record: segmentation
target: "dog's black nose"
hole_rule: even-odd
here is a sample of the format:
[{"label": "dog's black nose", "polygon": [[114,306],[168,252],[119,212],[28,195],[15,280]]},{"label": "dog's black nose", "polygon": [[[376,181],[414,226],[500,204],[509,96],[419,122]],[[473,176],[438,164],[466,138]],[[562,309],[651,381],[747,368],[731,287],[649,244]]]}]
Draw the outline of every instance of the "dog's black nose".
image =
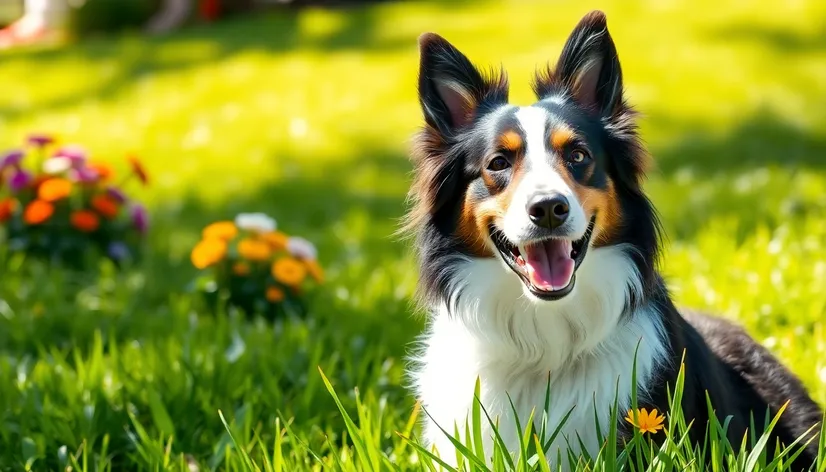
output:
[{"label": "dog's black nose", "polygon": [[555,195],[539,195],[532,198],[528,205],[528,211],[531,221],[539,227],[550,229],[554,229],[565,223],[569,213],[569,207],[568,200],[562,195],[557,194]]}]

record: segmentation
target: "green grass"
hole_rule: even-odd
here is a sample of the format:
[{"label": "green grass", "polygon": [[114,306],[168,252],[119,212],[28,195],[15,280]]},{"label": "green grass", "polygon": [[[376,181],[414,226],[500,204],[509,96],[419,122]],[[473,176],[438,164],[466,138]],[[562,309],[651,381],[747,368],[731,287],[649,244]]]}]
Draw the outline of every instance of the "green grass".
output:
[{"label": "green grass", "polygon": [[[422,469],[428,457],[401,437],[416,434],[414,402],[403,384],[404,355],[423,323],[410,306],[417,273],[405,245],[391,237],[403,213],[410,168],[404,151],[421,118],[415,94],[418,33],[439,31],[482,65],[503,63],[510,72],[514,102],[530,102],[528,80],[535,66],[557,55],[568,32],[585,11],[582,2],[425,3],[411,2],[340,11],[308,10],[234,20],[157,39],[126,36],[93,40],[63,48],[0,53],[0,147],[12,147],[30,131],[56,132],[64,141],[83,143],[98,157],[115,160],[131,150],[143,156],[153,174],[153,187],[141,195],[153,209],[152,253],[144,265],[118,275],[107,269],[80,277],[12,259],[0,279],[0,470],[58,470],[71,463],[73,470],[185,470],[191,462],[202,469],[247,470],[253,462],[263,470],[333,470]],[[668,237],[662,268],[678,301],[740,321],[799,375],[820,405],[826,404],[826,57],[826,2],[764,2],[748,5],[706,0],[681,4],[612,1],[602,4],[618,47],[631,100],[644,114],[641,131],[658,164],[646,188],[662,214]],[[306,323],[246,322],[235,314],[206,315],[186,288],[195,274],[187,258],[202,226],[240,211],[265,211],[277,218],[282,229],[317,242],[329,279],[313,304],[313,319]],[[670,456],[677,469],[699,456],[674,437],[658,460]],[[649,455],[641,441],[627,455],[600,457],[605,470]],[[335,398],[355,423],[345,421]]]}]

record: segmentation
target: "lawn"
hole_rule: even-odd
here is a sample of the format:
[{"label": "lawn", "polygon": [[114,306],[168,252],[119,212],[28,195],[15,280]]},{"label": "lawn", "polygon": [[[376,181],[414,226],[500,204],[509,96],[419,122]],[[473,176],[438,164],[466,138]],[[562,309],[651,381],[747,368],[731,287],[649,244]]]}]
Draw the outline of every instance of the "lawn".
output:
[{"label": "lawn", "polygon": [[[415,89],[418,60],[416,38],[423,30],[440,32],[480,64],[503,64],[510,72],[513,102],[530,103],[529,78],[536,65],[556,57],[570,29],[586,11],[581,2],[387,3],[347,10],[314,9],[235,19],[208,27],[194,27],[165,38],[149,39],[132,34],[89,40],[66,47],[0,53],[0,148],[13,147],[33,131],[56,133],[64,142],[80,142],[99,158],[118,162],[129,151],[140,155],[152,173],[152,186],[140,194],[152,210],[151,252],[144,264],[119,275],[107,269],[81,277],[4,256],[0,291],[0,470],[56,470],[70,464],[77,470],[246,470],[245,452],[263,469],[267,460],[282,464],[284,470],[361,469],[343,418],[318,369],[330,380],[345,408],[361,425],[366,451],[382,452],[402,470],[420,470],[423,457],[395,433],[409,431],[415,403],[405,388],[404,358],[423,321],[411,304],[417,273],[406,244],[392,237],[404,210],[411,168],[405,156],[409,139],[421,121]],[[662,216],[668,239],[662,268],[678,301],[740,322],[799,375],[820,405],[826,405],[826,104],[826,2],[779,2],[617,2],[602,2],[618,48],[631,101],[643,112],[642,133],[658,164],[646,187]],[[311,321],[269,324],[231,314],[207,315],[187,289],[195,273],[188,256],[204,224],[245,211],[264,211],[274,216],[283,230],[315,241],[328,278],[314,302]]]}]

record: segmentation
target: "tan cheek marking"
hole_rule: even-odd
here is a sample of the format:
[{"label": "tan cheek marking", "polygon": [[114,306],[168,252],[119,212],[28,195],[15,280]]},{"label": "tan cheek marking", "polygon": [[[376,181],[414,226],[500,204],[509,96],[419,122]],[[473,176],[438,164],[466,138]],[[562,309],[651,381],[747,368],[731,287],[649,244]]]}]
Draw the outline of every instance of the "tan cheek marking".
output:
[{"label": "tan cheek marking", "polygon": [[513,131],[507,131],[500,136],[499,142],[501,146],[509,151],[515,152],[521,149],[523,143],[522,138],[517,132]]},{"label": "tan cheek marking", "polygon": [[555,151],[560,152],[564,149],[566,145],[572,141],[575,137],[575,133],[568,127],[563,125],[553,130],[551,134],[550,141],[551,146]]},{"label": "tan cheek marking", "polygon": [[516,190],[522,177],[521,165],[518,160],[514,170],[514,174],[506,188],[501,192],[480,202],[471,201],[470,193],[466,194],[465,200],[457,229],[457,235],[467,244],[472,254],[478,257],[493,257],[493,251],[488,242],[488,227],[493,223],[500,222],[504,218]]},{"label": "tan cheek marking", "polygon": [[523,176],[521,161],[518,161],[514,168],[514,173],[508,185],[504,191],[488,199],[480,205],[479,210],[476,217],[478,226],[486,231],[490,224],[504,219],[506,213],[511,204],[511,202]]},{"label": "tan cheek marking", "polygon": [[603,246],[608,244],[621,223],[621,218],[619,210],[619,205],[613,184],[610,180],[606,190],[601,190],[580,186],[575,187],[574,190],[582,205],[585,210],[586,216],[589,219],[596,211],[597,217],[593,242],[594,246],[598,247]]},{"label": "tan cheek marking", "polygon": [[[605,191],[581,185],[571,176],[569,167],[557,158],[554,167],[565,182],[574,192],[584,209],[588,220],[596,211],[597,217],[594,233],[592,240],[597,247],[607,245],[621,221],[619,207],[612,181],[608,180],[608,185]],[[584,178],[588,180],[594,168],[590,167]]]},{"label": "tan cheek marking", "polygon": [[493,255],[486,243],[487,231],[487,227],[483,227],[478,224],[478,216],[481,209],[479,204],[471,200],[470,193],[467,193],[465,199],[456,232],[456,236],[462,240],[468,247],[471,254],[477,257],[492,257]]}]

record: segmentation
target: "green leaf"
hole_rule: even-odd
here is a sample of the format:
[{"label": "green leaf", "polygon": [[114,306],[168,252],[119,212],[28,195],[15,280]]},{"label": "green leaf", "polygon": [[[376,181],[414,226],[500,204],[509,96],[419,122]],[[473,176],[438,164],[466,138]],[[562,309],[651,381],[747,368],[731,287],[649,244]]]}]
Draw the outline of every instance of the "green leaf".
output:
[{"label": "green leaf", "polygon": [[155,390],[151,389],[148,392],[148,400],[151,414],[156,428],[163,434],[169,436],[174,435],[175,431],[174,425],[171,418],[164,405],[159,394]]}]

